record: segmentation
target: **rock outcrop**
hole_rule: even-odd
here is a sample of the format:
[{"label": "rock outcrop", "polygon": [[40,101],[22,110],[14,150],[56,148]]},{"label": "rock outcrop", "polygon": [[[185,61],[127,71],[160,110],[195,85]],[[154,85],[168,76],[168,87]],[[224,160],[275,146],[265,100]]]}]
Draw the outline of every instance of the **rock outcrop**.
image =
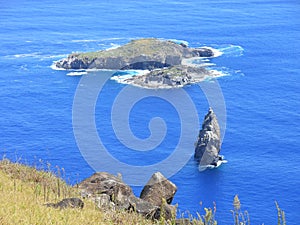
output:
[{"label": "rock outcrop", "polygon": [[188,84],[191,84],[202,81],[207,77],[211,77],[215,76],[213,72],[208,70],[203,67],[194,67],[182,65],[174,66],[157,70],[153,70],[146,74],[141,76],[137,76],[130,78],[124,80],[124,83],[146,88],[156,88],[154,89],[163,88],[168,88],[181,87]]},{"label": "rock outcrop", "polygon": [[211,57],[215,53],[209,48],[189,48],[185,45],[177,44],[172,41],[150,38],[134,40],[123,46],[114,49],[110,49],[96,52],[82,53],[75,53],[70,55],[65,59],[63,59],[55,63],[57,68],[72,69],[111,69],[115,70],[130,69],[136,69],[149,70],[177,65],[181,64],[183,58],[202,57]]},{"label": "rock outcrop", "polygon": [[83,196],[87,196],[96,197],[99,195],[103,195],[104,194],[108,196],[109,196],[110,200],[111,201],[119,207],[124,207],[126,208],[123,203],[127,202],[129,197],[133,196],[133,192],[131,188],[126,184],[118,177],[105,172],[97,172],[90,177],[86,179],[79,184],[79,188],[81,191]]},{"label": "rock outcrop", "polygon": [[219,166],[220,162],[222,161],[222,157],[219,155],[221,144],[221,140],[220,129],[218,121],[216,116],[211,107],[204,119],[202,126],[202,128],[199,133],[197,142],[196,144],[194,158],[200,162],[199,166],[203,168],[208,167],[215,167]]},{"label": "rock outcrop", "polygon": [[174,196],[177,190],[177,188],[175,184],[165,178],[160,172],[155,172],[152,176],[148,182],[144,187],[141,193],[140,198],[149,202],[157,206],[161,206],[163,204],[162,200],[165,199],[167,204],[171,204]]},{"label": "rock outcrop", "polygon": [[[159,173],[152,176],[152,177],[144,189],[143,198],[139,198],[134,195],[132,189],[120,179],[120,178],[105,172],[98,172],[81,182],[78,187],[83,197],[87,197],[93,199],[93,200],[99,208],[108,208],[112,210],[123,210],[134,211],[149,219],[159,219],[162,212],[166,219],[171,219],[177,208],[166,203],[164,205],[162,199],[169,199],[166,201],[171,202],[177,189],[175,185],[169,181]],[[155,195],[150,187],[154,187],[157,192]]]},{"label": "rock outcrop", "polygon": [[48,207],[59,208],[59,209],[72,208],[81,208],[81,210],[84,206],[84,202],[81,199],[77,198],[66,198],[60,201],[61,202],[54,203],[50,203],[44,204]]},{"label": "rock outcrop", "polygon": [[160,216],[162,209],[164,214],[165,218],[171,219],[174,214],[175,216],[176,212],[176,207],[171,205],[172,201],[177,190],[177,189],[176,185],[164,177],[160,172],[157,172],[152,175],[150,179],[144,187],[140,195],[140,198],[158,207],[158,209],[154,215],[154,218],[158,219]]}]

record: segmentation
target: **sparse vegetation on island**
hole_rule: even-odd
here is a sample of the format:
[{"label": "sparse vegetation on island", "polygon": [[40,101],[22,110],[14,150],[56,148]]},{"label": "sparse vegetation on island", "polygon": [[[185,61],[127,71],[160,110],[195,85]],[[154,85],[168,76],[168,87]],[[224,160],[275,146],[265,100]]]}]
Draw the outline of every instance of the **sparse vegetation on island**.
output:
[{"label": "sparse vegetation on island", "polygon": [[[35,224],[42,224],[46,225],[55,224],[70,224],[74,225],[91,224],[119,224],[130,225],[135,224],[148,225],[152,224],[157,225],[181,225],[191,224],[198,225],[216,225],[218,224],[215,218],[216,206],[209,208],[205,208],[205,215],[198,214],[198,218],[186,218],[176,219],[175,216],[170,220],[165,220],[163,212],[160,219],[155,221],[146,219],[133,211],[130,212],[122,210],[111,210],[98,208],[93,202],[88,199],[83,199],[84,204],[84,208],[67,208],[63,209],[46,207],[46,203],[59,201],[64,198],[75,197],[80,197],[77,187],[68,185],[65,181],[50,171],[43,171],[17,163],[13,163],[6,159],[0,160],[0,191],[1,195],[0,202],[0,225],[9,225],[20,224],[24,225]],[[248,212],[241,212],[240,201],[236,195],[233,202],[233,215],[234,225],[250,225],[250,218]],[[276,201],[278,225],[286,225],[285,214]],[[63,169],[58,169],[58,174],[63,173]]]},{"label": "sparse vegetation on island", "polygon": [[171,41],[163,41],[158,39],[150,38],[145,38],[143,39],[133,40],[126,44],[121,47],[105,50],[93,52],[78,53],[78,58],[82,59],[87,58],[91,59],[95,58],[110,57],[123,57],[128,59],[131,58],[138,57],[142,55],[147,55],[153,57],[159,53],[163,53],[168,54],[172,53],[175,54],[180,55],[183,53],[179,51],[183,48],[178,47],[178,45]]},{"label": "sparse vegetation on island", "polygon": [[176,43],[170,40],[165,40],[153,38],[144,38],[142,39],[133,40],[126,44],[117,48],[98,51],[94,52],[78,53],[70,54],[68,57],[55,62],[55,68],[64,69],[76,69],[85,70],[89,69],[112,70],[143,70],[148,71],[142,76],[135,76],[125,81],[125,83],[145,88],[156,89],[181,87],[185,85],[196,83],[202,81],[207,77],[215,77],[221,74],[208,69],[203,65],[196,65],[192,63],[194,59],[198,59],[202,57],[212,57],[216,55],[210,47],[191,48],[183,43]]}]

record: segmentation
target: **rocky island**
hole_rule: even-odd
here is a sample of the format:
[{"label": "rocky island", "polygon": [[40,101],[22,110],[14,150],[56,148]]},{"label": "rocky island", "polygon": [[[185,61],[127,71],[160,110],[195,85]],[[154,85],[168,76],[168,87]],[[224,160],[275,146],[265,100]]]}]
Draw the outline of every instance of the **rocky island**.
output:
[{"label": "rocky island", "polygon": [[209,110],[204,119],[202,126],[202,128],[199,133],[197,142],[196,144],[194,157],[199,163],[199,170],[201,171],[207,168],[215,168],[219,166],[223,163],[227,162],[222,155],[219,155],[220,150],[221,146],[221,142],[220,127],[216,116],[211,107]]},{"label": "rocky island", "polygon": [[71,54],[66,58],[55,62],[56,68],[67,69],[97,69],[120,70],[148,70],[149,72],[141,76],[134,76],[131,78],[124,80],[124,82],[130,84],[147,88],[167,88],[178,87],[201,81],[209,76],[217,76],[214,72],[202,66],[189,63],[188,60],[201,57],[214,57],[214,52],[209,47],[191,48],[183,43],[175,43],[174,41],[151,38],[143,39],[133,40],[127,44],[114,49],[109,49],[95,52],[81,53],[75,53]]}]

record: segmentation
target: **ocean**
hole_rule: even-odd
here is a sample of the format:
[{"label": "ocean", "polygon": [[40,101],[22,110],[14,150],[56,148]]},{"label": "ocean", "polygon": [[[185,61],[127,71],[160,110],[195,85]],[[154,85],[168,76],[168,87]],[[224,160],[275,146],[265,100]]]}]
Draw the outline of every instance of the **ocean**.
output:
[{"label": "ocean", "polygon": [[[287,224],[296,224],[300,219],[300,168],[298,164],[300,139],[300,70],[299,66],[300,44],[300,33],[299,2],[292,0],[276,0],[270,1],[248,0],[201,1],[187,0],[119,1],[115,0],[58,2],[53,0],[38,1],[37,0],[4,2],[0,8],[0,157],[42,168],[49,163],[55,172],[56,167],[64,168],[66,181],[72,184],[79,182],[99,169],[114,173],[120,172],[124,180],[132,185],[134,191],[137,196],[153,171],[159,170],[178,186],[178,190],[173,201],[179,205],[179,214],[190,214],[203,213],[203,207],[217,207],[216,218],[221,225],[233,224],[232,212],[234,195],[238,194],[243,210],[249,212],[251,224],[277,224],[276,200],[285,212]],[[108,78],[116,74],[110,71],[75,71],[53,70],[52,63],[74,52],[97,51],[122,45],[133,39],[147,37],[183,40],[193,47],[207,46],[223,52],[221,56],[205,60],[211,68],[220,72],[225,76],[198,84],[187,86],[182,89],[154,91],[131,87]],[[199,172],[197,163],[193,159],[194,145],[205,114],[212,105],[219,109],[224,137],[221,152],[229,162],[216,169]],[[206,85],[217,89],[204,89]],[[73,77],[70,73],[83,75]]]}]

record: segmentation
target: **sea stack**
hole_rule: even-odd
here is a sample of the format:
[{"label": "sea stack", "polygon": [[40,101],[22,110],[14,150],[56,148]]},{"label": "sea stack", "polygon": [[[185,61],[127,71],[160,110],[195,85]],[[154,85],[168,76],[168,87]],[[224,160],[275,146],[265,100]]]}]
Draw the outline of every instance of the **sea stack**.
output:
[{"label": "sea stack", "polygon": [[199,133],[198,138],[195,149],[195,153],[194,156],[197,161],[199,161],[199,169],[201,170],[207,168],[213,168],[218,166],[222,163],[223,157],[219,155],[221,144],[221,142],[220,127],[215,114],[212,109],[213,108],[209,108],[209,110],[203,121],[202,128]]}]

